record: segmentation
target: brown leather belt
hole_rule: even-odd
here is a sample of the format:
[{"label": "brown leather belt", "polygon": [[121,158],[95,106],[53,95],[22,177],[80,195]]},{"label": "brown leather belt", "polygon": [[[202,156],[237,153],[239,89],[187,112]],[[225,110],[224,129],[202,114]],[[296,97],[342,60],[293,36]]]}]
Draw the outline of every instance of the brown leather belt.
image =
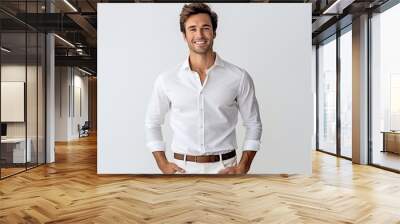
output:
[{"label": "brown leather belt", "polygon": [[[198,156],[186,155],[186,161],[196,162],[201,163],[205,163],[216,162],[220,161],[220,156],[218,155],[204,155]],[[236,152],[235,150],[231,150],[233,151],[223,154],[222,155],[222,160],[226,160],[234,157],[235,155],[236,157]],[[184,154],[174,153],[174,158],[180,160],[184,160]]]}]

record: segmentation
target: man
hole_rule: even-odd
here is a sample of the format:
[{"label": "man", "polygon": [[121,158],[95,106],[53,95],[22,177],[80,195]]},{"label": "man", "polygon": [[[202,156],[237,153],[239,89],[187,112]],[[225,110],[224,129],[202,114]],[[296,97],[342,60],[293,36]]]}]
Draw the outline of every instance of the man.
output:
[{"label": "man", "polygon": [[[244,174],[248,172],[257,150],[259,150],[262,127],[253,81],[246,71],[220,58],[213,50],[213,41],[216,37],[217,19],[217,14],[210,9],[208,5],[201,3],[192,3],[183,7],[180,16],[180,28],[189,49],[189,57],[182,64],[170,71],[163,73],[157,78],[146,116],[145,127],[146,127],[147,145],[151,150],[159,168],[164,174],[183,173],[197,173]],[[170,110],[170,125],[174,134],[171,147],[174,153],[174,162],[168,161],[165,155],[165,145],[160,127],[164,122],[164,117]],[[237,164],[236,153],[237,145],[235,132],[238,116],[238,112],[240,112],[246,130],[246,134],[241,161]]]}]

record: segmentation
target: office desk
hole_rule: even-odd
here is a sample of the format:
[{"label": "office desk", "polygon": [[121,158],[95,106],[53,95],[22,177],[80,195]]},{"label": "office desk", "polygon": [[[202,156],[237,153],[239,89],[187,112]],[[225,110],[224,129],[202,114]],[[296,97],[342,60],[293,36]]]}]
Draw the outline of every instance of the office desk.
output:
[{"label": "office desk", "polygon": [[8,138],[4,139],[1,139],[1,153],[2,159],[5,159],[6,163],[20,163],[31,162],[31,148],[32,142],[30,138],[27,138],[27,142],[26,153],[25,155],[25,138]]},{"label": "office desk", "polygon": [[390,152],[400,154],[400,132],[384,131],[386,132],[382,132],[383,134],[383,151],[381,152]]}]

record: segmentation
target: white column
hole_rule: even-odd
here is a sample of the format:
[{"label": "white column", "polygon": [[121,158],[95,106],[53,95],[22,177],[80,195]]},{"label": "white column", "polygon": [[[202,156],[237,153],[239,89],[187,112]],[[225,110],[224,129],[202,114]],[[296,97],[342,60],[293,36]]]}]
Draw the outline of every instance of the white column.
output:
[{"label": "white column", "polygon": [[50,33],[51,34],[47,34],[46,39],[47,50],[46,52],[47,68],[46,85],[47,83],[46,101],[47,105],[46,112],[47,117],[46,118],[46,135],[46,142],[47,146],[46,151],[46,163],[51,163],[55,161],[55,147],[54,143],[55,125],[55,50],[54,35]]},{"label": "white column", "polygon": [[[55,146],[54,142],[55,128],[55,45],[54,34],[50,33],[46,35],[46,97],[46,163],[51,163],[55,162]],[[54,6],[50,1],[46,1],[46,12],[54,12]]]}]

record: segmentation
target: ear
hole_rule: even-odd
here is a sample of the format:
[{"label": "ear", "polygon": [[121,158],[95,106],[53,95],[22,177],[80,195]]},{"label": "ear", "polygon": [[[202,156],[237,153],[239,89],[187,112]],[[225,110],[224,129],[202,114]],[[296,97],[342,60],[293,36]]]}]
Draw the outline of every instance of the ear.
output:
[{"label": "ear", "polygon": [[214,32],[213,37],[215,39],[217,34],[215,33],[217,32]]}]

